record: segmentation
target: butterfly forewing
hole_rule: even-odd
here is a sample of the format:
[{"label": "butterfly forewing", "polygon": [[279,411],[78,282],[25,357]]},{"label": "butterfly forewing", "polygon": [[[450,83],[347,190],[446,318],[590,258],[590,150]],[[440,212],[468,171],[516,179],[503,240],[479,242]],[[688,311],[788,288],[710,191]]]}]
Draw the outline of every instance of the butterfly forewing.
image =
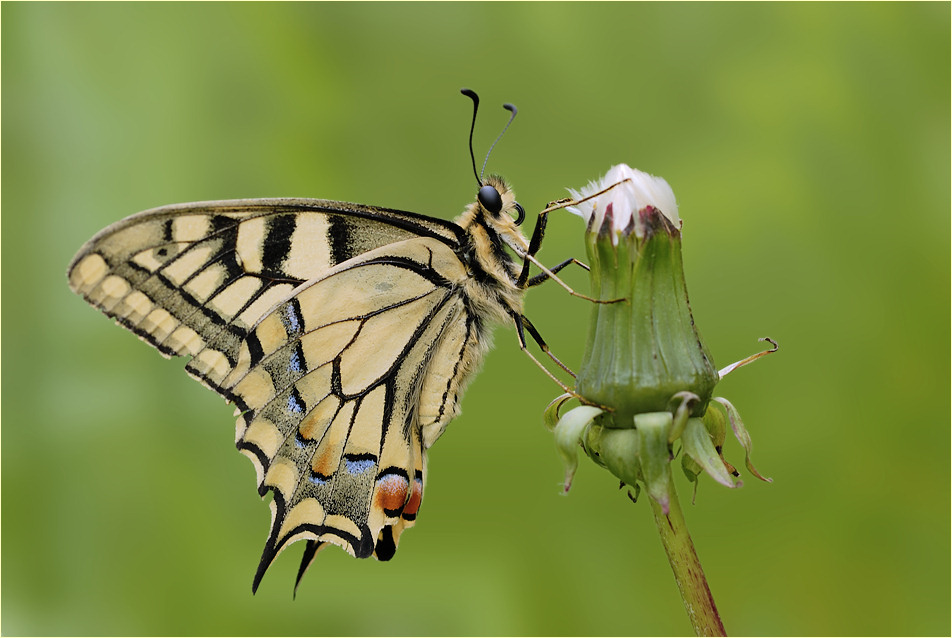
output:
[{"label": "butterfly forewing", "polygon": [[330,267],[372,249],[423,234],[437,236],[449,242],[457,241],[453,225],[413,214],[337,202],[289,199],[285,200],[243,200],[170,206],[140,213],[105,229],[82,248],[68,270],[71,287],[91,303],[167,355],[193,355],[188,371],[214,387],[229,372],[245,334],[261,315],[288,295],[298,285],[321,274]]}]

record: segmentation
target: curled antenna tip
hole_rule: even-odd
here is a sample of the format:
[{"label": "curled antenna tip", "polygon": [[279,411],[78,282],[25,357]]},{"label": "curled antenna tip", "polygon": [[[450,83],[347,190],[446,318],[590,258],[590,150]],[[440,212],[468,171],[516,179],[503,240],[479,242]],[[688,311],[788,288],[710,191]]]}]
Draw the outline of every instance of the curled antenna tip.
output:
[{"label": "curled antenna tip", "polygon": [[510,103],[503,103],[503,108],[511,112],[514,116],[517,114],[518,110],[516,106]]}]

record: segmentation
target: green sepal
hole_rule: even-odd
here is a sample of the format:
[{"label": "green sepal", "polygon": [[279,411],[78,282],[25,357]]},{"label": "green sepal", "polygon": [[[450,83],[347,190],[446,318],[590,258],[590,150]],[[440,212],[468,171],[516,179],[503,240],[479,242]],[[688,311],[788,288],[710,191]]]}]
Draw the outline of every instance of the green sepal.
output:
[{"label": "green sepal", "polygon": [[721,457],[723,458],[722,450],[726,439],[727,427],[727,420],[723,411],[714,406],[710,406],[702,418],[704,425],[707,430],[713,444]]},{"label": "green sepal", "polygon": [[736,487],[731,475],[713,442],[711,436],[701,418],[690,418],[682,434],[681,439],[685,455],[682,466],[687,474],[687,462],[690,458],[692,471],[696,466],[697,471],[693,472],[695,479],[701,470],[705,471],[716,481],[728,487]]},{"label": "green sepal", "polygon": [[[633,485],[642,480],[642,475],[639,455],[641,450],[640,439],[635,429],[611,427],[607,423],[604,427],[600,425],[594,425],[586,434],[583,444],[584,449],[592,459],[626,484]],[[607,418],[603,420],[611,422],[612,418]]]},{"label": "green sepal", "polygon": [[635,429],[638,435],[640,445],[639,456],[646,489],[650,497],[661,506],[664,513],[668,513],[670,500],[669,489],[671,478],[670,466],[671,456],[668,438],[673,418],[670,412],[641,413],[634,417]]},{"label": "green sepal", "polygon": [[559,412],[562,406],[573,397],[570,393],[564,393],[549,403],[545,409],[543,415],[543,421],[546,428],[550,431],[554,431],[560,418]]},{"label": "green sepal", "polygon": [[583,405],[570,410],[561,417],[554,429],[556,445],[562,459],[565,470],[564,492],[568,492],[578,465],[578,448],[585,431],[596,417],[604,412],[601,408]]},{"label": "green sepal", "polygon": [[673,412],[673,423],[668,435],[668,439],[669,443],[674,443],[681,435],[687,423],[693,406],[701,399],[693,393],[685,391],[677,393],[668,404],[677,405]]}]

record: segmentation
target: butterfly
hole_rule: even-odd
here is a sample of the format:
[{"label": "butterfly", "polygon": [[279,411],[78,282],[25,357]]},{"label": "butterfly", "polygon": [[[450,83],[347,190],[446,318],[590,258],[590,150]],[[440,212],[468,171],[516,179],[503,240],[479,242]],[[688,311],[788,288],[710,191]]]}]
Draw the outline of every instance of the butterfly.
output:
[{"label": "butterfly", "polygon": [[[255,592],[267,568],[282,550],[296,541],[307,541],[294,589],[321,548],[335,543],[357,558],[392,559],[402,532],[416,523],[426,479],[426,453],[459,411],[460,398],[491,344],[493,325],[508,322],[515,326],[520,346],[544,371],[545,367],[526,349],[525,331],[561,366],[523,311],[524,290],[552,277],[573,258],[547,270],[535,258],[544,234],[546,216],[541,213],[529,242],[519,228],[526,214],[503,178],[477,175],[478,198],[453,222],[381,207],[313,199],[255,199],[178,204],[144,211],[104,228],[80,249],[67,270],[70,287],[88,302],[167,356],[187,356],[186,372],[236,406],[236,447],[254,463],[261,498],[271,491],[271,529],[252,585]],[[470,149],[477,111],[479,98],[470,90],[462,90],[474,102]],[[543,270],[529,278],[530,262]]]}]

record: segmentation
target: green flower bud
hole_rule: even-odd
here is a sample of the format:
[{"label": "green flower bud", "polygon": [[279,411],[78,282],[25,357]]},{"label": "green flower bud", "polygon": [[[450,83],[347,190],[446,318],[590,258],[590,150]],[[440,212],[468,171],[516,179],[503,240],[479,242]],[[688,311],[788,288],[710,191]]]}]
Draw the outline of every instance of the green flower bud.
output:
[{"label": "green flower bud", "polygon": [[694,417],[703,414],[718,379],[718,373],[693,321],[683,273],[680,230],[654,205],[648,204],[637,210],[637,225],[630,209],[621,232],[614,230],[617,218],[624,213],[609,202],[599,228],[587,231],[586,242],[595,297],[601,301],[622,300],[615,303],[602,303],[593,305],[589,336],[577,379],[576,391],[590,402],[610,406],[623,415],[669,410],[670,398],[679,392],[692,392],[701,399],[694,407]]}]

